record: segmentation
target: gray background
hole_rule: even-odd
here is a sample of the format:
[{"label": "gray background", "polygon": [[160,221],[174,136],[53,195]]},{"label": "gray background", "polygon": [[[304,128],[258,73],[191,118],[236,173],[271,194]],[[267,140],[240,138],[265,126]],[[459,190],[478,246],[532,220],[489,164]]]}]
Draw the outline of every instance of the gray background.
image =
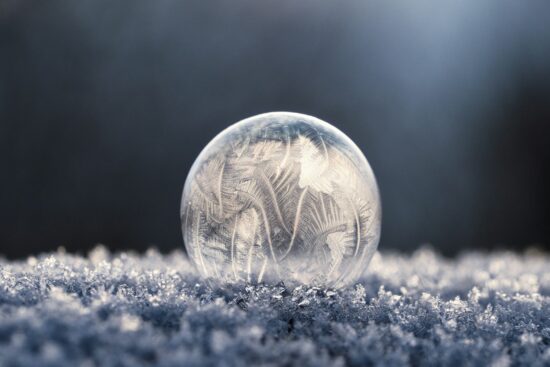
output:
[{"label": "gray background", "polygon": [[180,195],[188,169],[204,145],[224,127],[243,118],[266,111],[285,110],[310,114],[335,124],[358,144],[371,164],[380,183],[384,213],[381,249],[413,250],[426,241],[447,255],[469,248],[524,247],[537,243],[549,250],[550,44],[550,3],[546,1],[310,1],[178,1],[156,0],[115,1],[104,0],[52,1],[3,0],[0,9],[0,255],[19,257],[64,246],[71,251],[85,251],[100,241],[112,249],[144,250],[153,244],[164,251],[182,247],[179,220]]}]

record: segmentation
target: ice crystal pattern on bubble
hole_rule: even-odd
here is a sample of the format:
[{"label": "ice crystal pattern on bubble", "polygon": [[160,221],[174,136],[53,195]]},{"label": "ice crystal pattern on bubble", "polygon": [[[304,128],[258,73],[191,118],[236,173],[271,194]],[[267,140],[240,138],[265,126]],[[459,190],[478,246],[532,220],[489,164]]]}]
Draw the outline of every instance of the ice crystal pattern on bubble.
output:
[{"label": "ice crystal pattern on bubble", "polygon": [[213,140],[204,150],[193,165],[184,189],[181,212],[183,234],[188,253],[202,275],[228,281],[260,282],[264,280],[287,280],[336,286],[344,285],[358,278],[365,269],[377,247],[380,229],[380,204],[375,178],[365,158],[356,146],[341,132],[324,122],[309,116],[289,113],[271,113],[254,117],[233,125]]}]

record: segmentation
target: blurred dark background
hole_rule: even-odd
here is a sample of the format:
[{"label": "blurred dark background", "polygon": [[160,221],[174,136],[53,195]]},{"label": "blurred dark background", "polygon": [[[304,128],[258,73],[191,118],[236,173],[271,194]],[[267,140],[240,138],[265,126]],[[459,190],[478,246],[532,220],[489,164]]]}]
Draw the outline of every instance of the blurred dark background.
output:
[{"label": "blurred dark background", "polygon": [[120,1],[102,0],[54,1],[0,0],[0,254],[12,258],[63,247],[70,251],[85,251],[100,242],[115,250],[130,249],[141,251],[153,245],[164,251],[182,247],[179,218],[180,195],[189,167],[205,144],[226,126],[251,115],[276,110],[302,112],[329,121],[350,136],[364,152],[376,173],[382,193],[384,216],[381,249],[413,250],[426,241],[449,256],[464,249],[523,248],[534,244],[550,250],[550,1],[535,1],[362,1],[150,0]]}]

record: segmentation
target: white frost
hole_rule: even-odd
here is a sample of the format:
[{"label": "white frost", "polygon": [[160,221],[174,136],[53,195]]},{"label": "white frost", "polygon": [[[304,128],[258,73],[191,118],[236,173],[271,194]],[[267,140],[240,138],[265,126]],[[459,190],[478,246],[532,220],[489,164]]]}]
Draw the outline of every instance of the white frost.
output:
[{"label": "white frost", "polygon": [[127,253],[112,255],[104,248],[97,248],[86,258],[62,252],[35,257],[19,262],[0,261],[0,366],[66,366],[221,365],[228,366],[261,365],[327,366],[402,365],[510,365],[541,366],[550,364],[550,255],[532,252],[521,254],[502,252],[489,254],[467,253],[454,260],[443,259],[427,248],[410,255],[376,254],[367,273],[353,286],[339,290],[303,286],[291,288],[282,285],[249,285],[242,283],[223,285],[209,285],[196,276],[184,254],[178,251],[166,256],[151,250],[141,255]]}]

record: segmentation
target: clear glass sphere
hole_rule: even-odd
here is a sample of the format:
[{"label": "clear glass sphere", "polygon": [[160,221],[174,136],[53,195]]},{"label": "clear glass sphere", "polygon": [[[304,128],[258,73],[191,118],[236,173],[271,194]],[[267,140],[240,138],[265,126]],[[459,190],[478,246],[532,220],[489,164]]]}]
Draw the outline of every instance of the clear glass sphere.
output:
[{"label": "clear glass sphere", "polygon": [[187,253],[203,276],[225,281],[272,282],[284,281],[336,287],[340,287],[355,281],[363,273],[375,252],[379,243],[381,220],[381,206],[376,180],[367,160],[355,144],[339,130],[324,121],[307,115],[285,112],[273,112],[250,117],[235,124],[223,131],[206,146],[194,163],[186,180],[181,203],[181,223]]}]

